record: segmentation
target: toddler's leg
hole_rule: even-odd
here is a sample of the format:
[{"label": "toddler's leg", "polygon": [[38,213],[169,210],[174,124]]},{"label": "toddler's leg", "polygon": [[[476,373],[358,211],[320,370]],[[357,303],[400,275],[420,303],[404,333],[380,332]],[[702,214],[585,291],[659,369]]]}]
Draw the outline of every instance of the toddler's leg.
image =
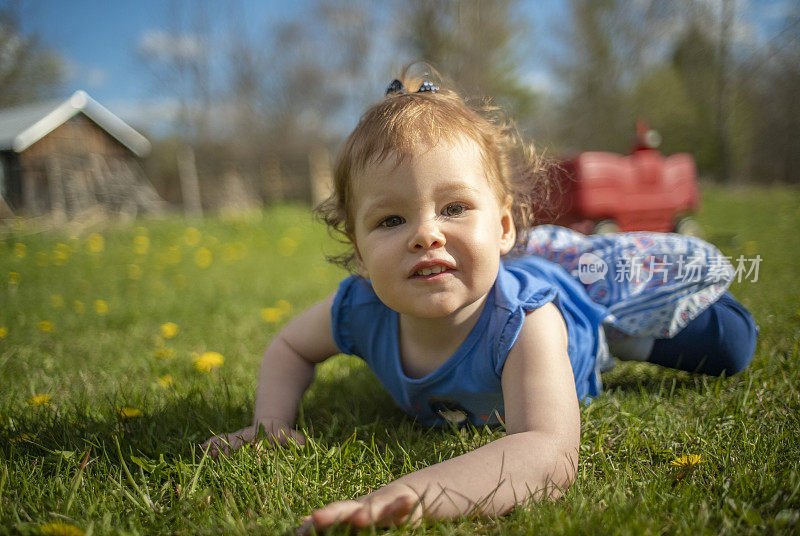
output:
[{"label": "toddler's leg", "polygon": [[672,368],[717,376],[724,372],[728,376],[741,371],[749,364],[755,350],[758,329],[751,315],[730,293],[726,292],[714,303],[691,322],[672,339],[656,339],[646,361]]}]

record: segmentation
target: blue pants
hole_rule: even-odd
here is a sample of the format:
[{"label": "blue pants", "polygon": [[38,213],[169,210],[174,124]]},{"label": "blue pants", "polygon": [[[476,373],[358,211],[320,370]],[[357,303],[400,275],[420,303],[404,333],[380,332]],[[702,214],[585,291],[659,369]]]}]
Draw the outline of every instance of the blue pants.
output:
[{"label": "blue pants", "polygon": [[710,375],[718,376],[724,373],[729,376],[745,369],[751,360],[755,350],[758,331],[752,316],[730,293],[726,292],[714,303],[691,322],[672,339],[656,339],[647,361],[671,368]]}]

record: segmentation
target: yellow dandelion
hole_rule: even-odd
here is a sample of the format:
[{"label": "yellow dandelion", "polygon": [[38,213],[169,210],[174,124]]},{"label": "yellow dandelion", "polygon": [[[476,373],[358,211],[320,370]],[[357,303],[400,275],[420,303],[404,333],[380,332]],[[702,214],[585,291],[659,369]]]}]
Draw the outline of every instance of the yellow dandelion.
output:
[{"label": "yellow dandelion", "polygon": [[0,326],[0,339],[2,339],[6,338],[8,334],[8,330],[7,327],[3,326]]},{"label": "yellow dandelion", "polygon": [[291,310],[291,303],[285,299],[281,299],[281,300],[276,301],[275,306],[277,308],[284,314],[288,314]]},{"label": "yellow dandelion", "polygon": [[144,235],[138,235],[134,237],[134,252],[139,255],[145,255],[148,251],[150,243],[148,236]]},{"label": "yellow dandelion", "polygon": [[103,251],[105,247],[105,241],[103,236],[97,233],[93,233],[88,236],[87,243],[88,250],[92,253],[99,253]]},{"label": "yellow dandelion", "polygon": [[58,243],[54,249],[53,254],[54,259],[56,265],[64,265],[68,259],[71,252],[71,248],[66,244],[62,243]]},{"label": "yellow dandelion", "polygon": [[20,280],[20,274],[17,272],[11,271],[13,272],[9,272],[9,285],[15,286],[19,284]]},{"label": "yellow dandelion", "polygon": [[50,536],[82,536],[85,534],[83,530],[72,524],[60,520],[56,520],[39,526],[39,529],[43,535]]},{"label": "yellow dandelion", "polygon": [[84,531],[78,527],[69,523],[63,521],[57,520],[39,526],[41,533],[47,536],[84,536]]},{"label": "yellow dandelion", "polygon": [[750,255],[755,255],[758,251],[758,243],[755,241],[747,241],[744,245],[744,254],[749,256]]},{"label": "yellow dandelion", "polygon": [[185,243],[189,246],[194,246],[198,245],[202,237],[202,233],[197,229],[193,227],[188,227],[185,231],[184,235],[184,239]]},{"label": "yellow dandelion", "polygon": [[283,314],[281,310],[277,308],[273,307],[269,307],[261,309],[261,316],[264,321],[270,323],[275,323],[280,321]]},{"label": "yellow dandelion", "polygon": [[22,243],[15,243],[13,249],[14,256],[21,259],[26,257],[27,253],[27,246]]},{"label": "yellow dandelion", "polygon": [[211,264],[213,259],[211,251],[204,247],[202,247],[195,251],[194,256],[194,261],[196,265],[202,268],[207,268]]},{"label": "yellow dandelion", "polygon": [[85,306],[82,301],[78,300],[74,300],[73,303],[73,307],[74,311],[78,314],[83,314],[85,311]]},{"label": "yellow dandelion", "polygon": [[182,257],[180,248],[177,246],[170,246],[167,251],[164,259],[167,264],[177,264],[181,262]]},{"label": "yellow dandelion", "polygon": [[158,378],[157,383],[162,387],[167,388],[173,385],[174,383],[173,377],[168,374]]},{"label": "yellow dandelion", "polygon": [[173,322],[167,322],[162,324],[160,328],[161,336],[165,339],[171,339],[175,337],[179,332],[179,328],[177,324]]},{"label": "yellow dandelion", "polygon": [[688,455],[684,455],[676,458],[670,462],[670,466],[681,467],[692,467],[696,466],[705,461],[700,454],[692,454]]},{"label": "yellow dandelion", "polygon": [[54,329],[54,325],[52,322],[48,321],[40,321],[38,324],[38,329],[43,333],[51,333]]},{"label": "yellow dandelion", "polygon": [[175,350],[171,348],[157,348],[154,352],[154,356],[156,359],[160,359],[164,360],[173,358],[175,355]]},{"label": "yellow dandelion", "polygon": [[128,278],[132,280],[137,280],[141,279],[142,275],[142,269],[139,265],[133,264],[129,264],[127,270],[128,274]]},{"label": "yellow dandelion", "polygon": [[292,256],[295,252],[298,245],[297,241],[289,237],[284,236],[279,240],[277,245],[278,253],[282,256]]},{"label": "yellow dandelion", "polygon": [[9,439],[12,444],[15,444],[28,441],[32,441],[37,438],[37,434],[28,433],[24,433]]},{"label": "yellow dandelion", "polygon": [[49,297],[51,298],[51,303],[52,307],[57,308],[62,308],[64,305],[64,299],[62,295],[58,294],[53,294]]},{"label": "yellow dandelion", "polygon": [[51,395],[47,394],[39,394],[32,397],[27,400],[28,404],[34,406],[46,406],[51,404]]},{"label": "yellow dandelion", "polygon": [[208,372],[215,368],[222,366],[224,362],[224,356],[217,352],[206,352],[201,355],[194,358],[193,360],[195,368],[200,371]]},{"label": "yellow dandelion", "polygon": [[107,301],[100,299],[96,299],[93,304],[95,310],[98,315],[103,316],[107,315],[109,311],[109,307]]},{"label": "yellow dandelion", "polygon": [[118,407],[117,412],[121,418],[126,419],[132,418],[139,417],[143,415],[142,411],[136,408],[128,407]]}]

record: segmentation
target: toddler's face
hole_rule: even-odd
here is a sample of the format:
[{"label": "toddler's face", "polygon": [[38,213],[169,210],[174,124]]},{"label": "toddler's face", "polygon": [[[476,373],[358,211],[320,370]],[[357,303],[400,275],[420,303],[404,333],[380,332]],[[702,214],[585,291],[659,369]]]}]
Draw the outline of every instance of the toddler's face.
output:
[{"label": "toddler's face", "polygon": [[484,171],[478,146],[469,140],[456,145],[439,145],[428,150],[423,148],[397,166],[391,157],[376,165],[370,165],[353,180],[354,209],[353,220],[356,253],[361,274],[370,279],[374,290],[383,303],[402,314],[423,318],[438,318],[480,306],[494,283],[499,267],[499,258],[513,247],[515,236],[509,201],[499,202],[490,185]]}]

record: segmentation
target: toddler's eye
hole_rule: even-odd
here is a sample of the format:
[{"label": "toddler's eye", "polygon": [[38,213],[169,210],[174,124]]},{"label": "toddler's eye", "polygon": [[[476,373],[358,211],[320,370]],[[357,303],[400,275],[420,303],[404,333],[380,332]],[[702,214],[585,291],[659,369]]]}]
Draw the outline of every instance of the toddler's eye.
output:
[{"label": "toddler's eye", "polygon": [[457,216],[462,214],[466,209],[465,205],[459,204],[453,204],[447,206],[444,210],[444,215],[449,216]]},{"label": "toddler's eye", "polygon": [[397,226],[405,222],[404,218],[397,216],[391,216],[382,220],[379,225],[383,227],[389,228]]}]

